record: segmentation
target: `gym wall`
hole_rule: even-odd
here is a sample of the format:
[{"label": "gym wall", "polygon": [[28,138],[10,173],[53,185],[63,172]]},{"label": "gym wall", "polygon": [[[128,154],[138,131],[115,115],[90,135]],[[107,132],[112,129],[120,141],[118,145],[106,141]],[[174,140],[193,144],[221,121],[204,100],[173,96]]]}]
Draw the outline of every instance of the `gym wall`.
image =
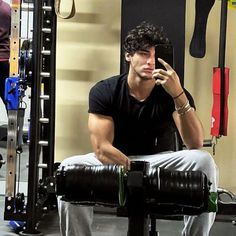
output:
[{"label": "gym wall", "polygon": [[[198,114],[203,123],[206,138],[211,138],[210,134],[211,122],[212,94],[212,81],[213,67],[218,67],[219,36],[220,18],[220,13],[221,1],[216,1],[209,15],[207,28],[206,49],[206,56],[202,59],[196,59],[190,56],[189,51],[189,46],[192,35],[194,25],[195,9],[195,1],[187,1],[186,16],[186,32],[185,65],[185,86],[190,90],[194,97],[196,102]],[[236,9],[228,9],[226,57],[225,65],[230,68],[230,77],[229,85],[230,83],[229,100],[229,112],[228,135],[221,138],[216,146],[216,153],[214,158],[219,168],[220,181],[220,185],[236,193],[236,181],[234,177],[234,171],[236,164],[236,123],[235,125],[236,111],[235,107],[236,105],[236,67],[235,69],[236,61],[236,50],[235,46],[236,30],[235,31],[236,23]],[[206,148],[206,150],[212,153],[212,148]]]},{"label": "gym wall", "polygon": [[[60,161],[67,157],[78,154],[84,154],[92,151],[87,128],[88,108],[88,93],[91,87],[98,81],[120,72],[120,32],[121,10],[121,0],[76,0],[76,5],[77,13],[75,17],[69,20],[58,19],[57,64],[56,135],[56,161]],[[194,26],[195,8],[195,1],[186,1],[185,61],[184,80],[185,86],[191,92],[195,99],[197,107],[197,111],[205,129],[206,139],[210,139],[212,96],[211,86],[212,80],[212,68],[218,65],[218,52],[220,9],[221,1],[216,1],[210,13],[208,20],[206,50],[206,56],[202,59],[197,59],[190,56],[189,51],[189,46],[193,31]],[[236,24],[236,10],[229,10],[228,15],[227,49],[226,64],[230,69],[229,123],[228,130],[228,136],[220,139],[216,147],[216,152],[215,159],[220,171],[220,186],[236,192],[236,182],[233,177],[233,172],[236,165],[236,129],[234,120],[236,116],[235,102],[236,100],[236,84],[234,80],[236,77],[235,61],[236,55],[235,45],[236,32],[235,28]],[[212,153],[212,148],[206,148],[206,150]]]},{"label": "gym wall", "polygon": [[[82,154],[92,151],[87,129],[88,107],[88,92],[95,82],[115,74],[119,74],[120,44],[119,46],[120,32],[120,4],[119,0],[77,0],[76,5],[77,13],[75,17],[69,20],[58,19],[57,60],[57,83],[56,92],[57,96],[56,115],[56,159],[61,160],[69,156],[77,154]],[[62,5],[62,9],[68,7]]]}]

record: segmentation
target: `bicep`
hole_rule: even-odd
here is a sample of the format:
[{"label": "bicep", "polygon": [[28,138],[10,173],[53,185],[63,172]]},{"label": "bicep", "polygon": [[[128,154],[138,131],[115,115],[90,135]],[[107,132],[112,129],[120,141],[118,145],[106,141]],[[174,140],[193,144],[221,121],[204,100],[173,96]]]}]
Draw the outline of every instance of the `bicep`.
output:
[{"label": "bicep", "polygon": [[91,140],[93,147],[95,147],[99,146],[103,143],[107,143],[107,142],[111,144],[113,143],[114,135],[114,123],[112,117],[108,116],[101,115],[97,114],[89,113],[88,123],[88,127],[90,135]]}]

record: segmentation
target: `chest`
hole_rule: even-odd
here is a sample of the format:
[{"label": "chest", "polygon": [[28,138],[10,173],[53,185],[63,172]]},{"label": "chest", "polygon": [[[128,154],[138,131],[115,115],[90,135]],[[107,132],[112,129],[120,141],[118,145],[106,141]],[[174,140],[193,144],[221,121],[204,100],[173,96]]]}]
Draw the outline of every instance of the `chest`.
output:
[{"label": "chest", "polygon": [[170,128],[170,124],[173,124],[172,111],[171,106],[166,102],[158,101],[150,99],[146,101],[142,102],[137,101],[136,99],[131,97],[126,101],[122,100],[115,105],[115,117],[113,117],[115,121],[115,125],[116,131],[119,130],[118,132],[129,132],[146,134],[155,133],[160,133],[165,130]]}]

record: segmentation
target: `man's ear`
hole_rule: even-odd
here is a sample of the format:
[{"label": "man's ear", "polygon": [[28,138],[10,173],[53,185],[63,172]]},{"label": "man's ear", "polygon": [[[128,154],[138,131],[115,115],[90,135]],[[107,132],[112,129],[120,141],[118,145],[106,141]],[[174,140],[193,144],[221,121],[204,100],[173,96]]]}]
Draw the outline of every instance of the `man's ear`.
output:
[{"label": "man's ear", "polygon": [[127,52],[125,54],[125,58],[127,62],[130,62],[131,58],[131,54]]}]

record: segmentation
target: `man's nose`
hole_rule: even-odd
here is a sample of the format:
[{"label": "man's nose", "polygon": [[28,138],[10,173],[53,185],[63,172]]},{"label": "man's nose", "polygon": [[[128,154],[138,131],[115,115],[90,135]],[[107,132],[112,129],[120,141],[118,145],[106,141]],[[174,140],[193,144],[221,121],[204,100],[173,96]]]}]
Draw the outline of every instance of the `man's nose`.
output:
[{"label": "man's nose", "polygon": [[147,61],[147,64],[151,65],[155,65],[155,57],[154,56],[150,56]]}]

